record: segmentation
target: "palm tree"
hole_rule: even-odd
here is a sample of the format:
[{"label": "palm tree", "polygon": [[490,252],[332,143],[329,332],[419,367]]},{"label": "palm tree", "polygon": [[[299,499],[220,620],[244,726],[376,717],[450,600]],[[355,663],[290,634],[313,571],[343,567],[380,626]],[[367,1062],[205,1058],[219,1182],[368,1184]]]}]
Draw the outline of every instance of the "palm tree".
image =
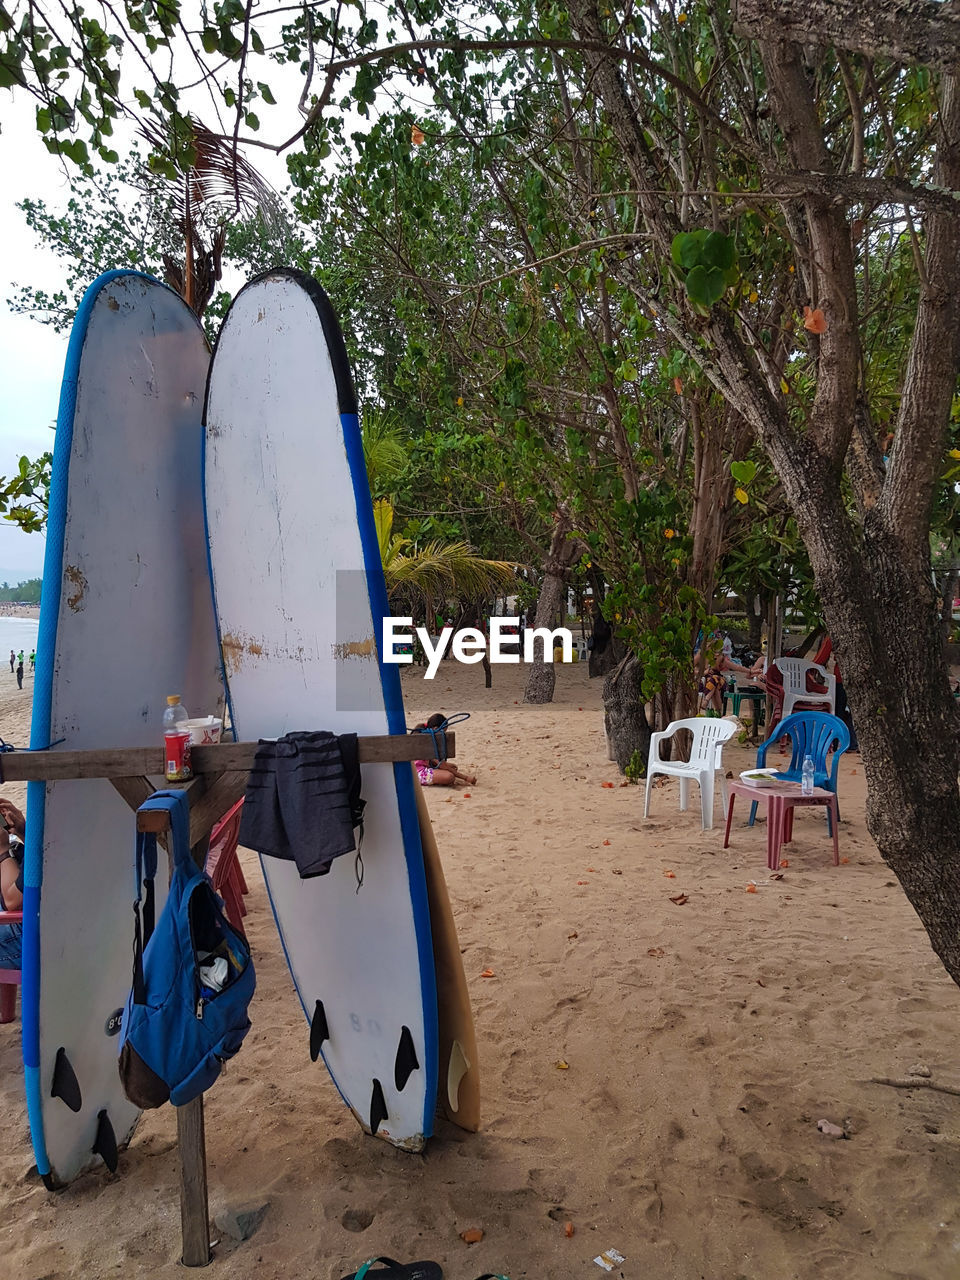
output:
[{"label": "palm tree", "polygon": [[393,532],[394,508],[388,499],[378,499],[372,504],[389,599],[402,598],[412,607],[421,606],[427,619],[432,618],[434,607],[450,597],[465,601],[485,600],[509,590],[516,580],[515,565],[511,562],[485,559],[478,556],[468,543],[461,541],[448,543],[432,540],[418,547],[408,538]]},{"label": "palm tree", "polygon": [[183,262],[163,254],[165,280],[201,318],[222,275],[222,261],[228,220],[242,215],[259,218],[270,227],[281,219],[280,202],[270,186],[229,141],[192,116],[181,118],[188,144],[174,131],[172,139],[151,124],[143,124],[140,131],[154,150],[149,167],[140,178],[141,190],[152,193],[161,185],[169,195],[171,216],[184,238]]},{"label": "palm tree", "polygon": [[361,417],[361,432],[364,456],[370,490],[375,499],[387,493],[390,485],[404,468],[408,460],[401,424],[395,415],[378,406],[364,406]]}]

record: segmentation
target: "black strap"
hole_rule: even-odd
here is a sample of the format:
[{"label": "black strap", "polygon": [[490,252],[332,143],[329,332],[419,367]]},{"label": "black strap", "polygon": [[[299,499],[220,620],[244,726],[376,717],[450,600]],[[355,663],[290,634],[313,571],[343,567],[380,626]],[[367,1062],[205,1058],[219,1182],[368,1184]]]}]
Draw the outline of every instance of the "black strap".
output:
[{"label": "black strap", "polygon": [[[158,862],[156,833],[138,831],[136,836],[135,873],[133,968],[133,1000],[135,1004],[146,1005],[146,995],[143,968],[143,952],[153,933],[155,925],[155,880]],[[177,866],[190,861],[189,840],[189,804],[184,791],[158,791],[139,807],[144,810],[166,810],[170,816],[170,846]]]},{"label": "black strap", "polygon": [[155,922],[155,879],[157,867],[157,843],[155,834],[138,832],[136,839],[136,875],[134,909],[133,979],[132,984],[134,1004],[146,1005],[146,996],[143,969],[143,951],[154,930]]}]

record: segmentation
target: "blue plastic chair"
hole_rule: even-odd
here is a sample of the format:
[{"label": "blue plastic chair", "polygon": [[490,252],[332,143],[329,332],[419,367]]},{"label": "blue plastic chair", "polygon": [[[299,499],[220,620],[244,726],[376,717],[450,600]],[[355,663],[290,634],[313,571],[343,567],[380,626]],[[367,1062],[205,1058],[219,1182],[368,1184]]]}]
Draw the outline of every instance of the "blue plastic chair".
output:
[{"label": "blue plastic chair", "polygon": [[[757,750],[757,768],[764,768],[768,749],[783,738],[789,736],[792,744],[792,756],[788,769],[780,768],[778,772],[783,780],[801,782],[802,768],[806,755],[810,754],[814,765],[814,786],[823,788],[836,795],[839,760],[851,743],[848,727],[837,717],[825,712],[807,711],[794,713],[776,724],[769,738]],[[758,804],[752,802],[748,825],[754,825]],[[828,769],[827,756],[833,744],[837,744]],[[828,831],[833,834],[829,808],[827,814]]]}]

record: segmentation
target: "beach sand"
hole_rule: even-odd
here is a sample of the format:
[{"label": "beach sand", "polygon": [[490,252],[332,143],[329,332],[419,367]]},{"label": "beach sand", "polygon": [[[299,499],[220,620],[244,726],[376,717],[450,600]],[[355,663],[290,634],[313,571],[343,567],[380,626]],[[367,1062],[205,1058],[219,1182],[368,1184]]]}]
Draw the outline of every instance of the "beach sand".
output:
[{"label": "beach sand", "polygon": [[[473,713],[458,731],[460,767],[478,772],[477,787],[427,792],[457,920],[482,1053],[484,1129],[469,1136],[442,1122],[423,1156],[410,1156],[363,1136],[321,1067],[308,1061],[307,1030],[284,963],[255,859],[246,855],[248,927],[259,974],[251,1034],[205,1102],[211,1207],[269,1202],[267,1216],[252,1240],[220,1243],[209,1274],[247,1280],[300,1277],[337,1280],[373,1254],[439,1260],[449,1280],[470,1280],[488,1269],[522,1280],[602,1276],[592,1258],[611,1246],[626,1256],[621,1275],[638,1280],[882,1280],[954,1280],[960,1273],[960,1098],[924,1088],[904,1090],[868,1082],[925,1063],[935,1082],[960,1086],[956,1049],[960,993],[941,968],[911,908],[865,832],[860,757],[841,762],[841,866],[833,868],[822,817],[800,813],[782,880],[767,879],[764,823],[749,830],[739,801],[730,850],[722,850],[722,824],[701,833],[698,802],[681,815],[674,782],[655,792],[652,820],[642,820],[643,790],[624,786],[604,755],[599,686],[580,665],[559,669],[556,702],[543,708],[522,706],[522,673],[495,667],[493,690],[483,690],[482,670],[446,663],[432,685],[404,672],[409,724],[436,710]],[[170,1107],[145,1115],[115,1177],[99,1170],[53,1196],[36,1181],[25,1125],[17,1023],[1,1027],[0,1272],[4,1278],[181,1276],[175,1117]],[[20,745],[27,740],[30,677],[21,695],[0,676],[0,735]],[[732,746],[724,754],[734,774],[754,762],[749,749]],[[832,1140],[816,1130],[821,1117],[848,1128],[850,1140]],[[467,1246],[458,1233],[482,1227],[483,1242]]]}]

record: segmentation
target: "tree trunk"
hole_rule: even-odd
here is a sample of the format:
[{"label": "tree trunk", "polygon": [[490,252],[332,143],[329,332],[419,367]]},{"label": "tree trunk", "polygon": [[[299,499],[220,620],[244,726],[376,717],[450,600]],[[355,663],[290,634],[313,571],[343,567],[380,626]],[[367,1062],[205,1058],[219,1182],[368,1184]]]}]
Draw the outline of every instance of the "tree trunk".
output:
[{"label": "tree trunk", "polygon": [[686,569],[686,580],[703,598],[707,611],[712,612],[717,568],[722,554],[735,484],[726,460],[739,458],[750,436],[750,430],[736,411],[722,402],[711,389],[700,396],[687,396],[693,446],[693,498],[689,532],[692,542],[692,551]]},{"label": "tree trunk", "polygon": [[845,566],[836,564],[831,547],[818,542],[815,532],[808,537],[818,583],[862,751],[868,785],[867,826],[883,857],[896,874],[948,972],[960,984],[960,794],[958,790],[958,715],[943,663],[939,624],[939,601],[927,563],[907,563],[898,540],[880,531],[864,540],[855,587]]},{"label": "tree trunk", "polygon": [[747,599],[746,615],[747,621],[748,645],[755,654],[759,655],[762,649],[762,601],[758,608],[759,595],[750,593]]},{"label": "tree trunk", "polygon": [[492,669],[489,657],[489,653],[486,649],[483,654],[481,665],[484,673],[485,688],[492,688]]},{"label": "tree trunk", "polygon": [[625,655],[624,646],[616,638],[609,622],[599,614],[595,620],[593,632],[593,645],[590,651],[588,672],[591,678],[607,674],[615,668]]},{"label": "tree trunk", "polygon": [[604,720],[607,737],[620,772],[624,772],[635,752],[639,753],[645,769],[649,754],[651,731],[644,712],[644,699],[641,689],[643,670],[636,657],[631,653],[605,678],[603,688]]},{"label": "tree trunk", "polygon": [[[570,526],[569,516],[561,510],[556,517],[535,617],[534,627],[551,629],[555,626],[566,593],[566,573],[576,545],[567,538]],[[552,661],[545,661],[544,646],[538,642],[534,647],[534,660],[530,667],[523,699],[525,703],[542,704],[552,701],[555,685],[555,668]]]}]

